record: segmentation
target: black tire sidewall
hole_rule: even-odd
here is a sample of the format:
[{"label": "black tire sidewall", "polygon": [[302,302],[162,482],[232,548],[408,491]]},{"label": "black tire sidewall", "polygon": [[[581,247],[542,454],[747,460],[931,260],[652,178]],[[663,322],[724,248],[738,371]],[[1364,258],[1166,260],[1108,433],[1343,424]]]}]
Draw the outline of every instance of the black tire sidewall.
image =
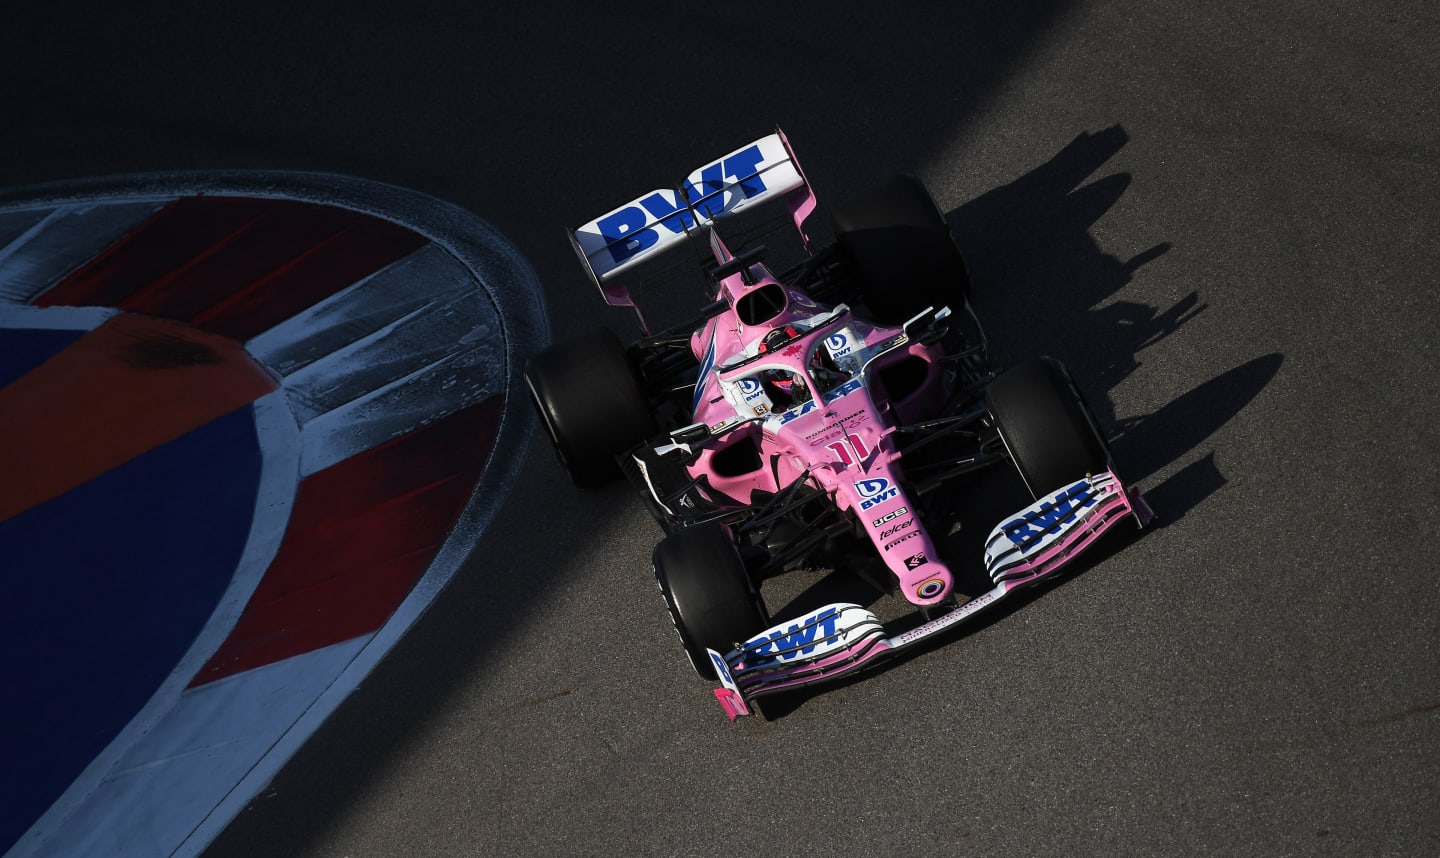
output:
[{"label": "black tire sidewall", "polygon": [[530,360],[524,374],[534,403],[557,454],[575,482],[583,486],[606,482],[619,474],[614,458],[656,433],[655,419],[627,351],[616,335],[608,329],[602,328],[553,347]]},{"label": "black tire sidewall", "polygon": [[924,184],[913,176],[900,176],[852,200],[836,211],[832,219],[837,243],[855,275],[864,302],[877,322],[899,325],[928,307],[957,306],[964,303],[969,285],[964,263],[949,231],[949,227]]},{"label": "black tire sidewall", "polygon": [[706,652],[707,647],[723,654],[768,627],[770,621],[728,529],[720,524],[705,524],[685,529],[672,534],[658,544],[654,552],[653,569],[681,643],[696,670],[702,677],[715,679],[715,671]]},{"label": "black tire sidewall", "polygon": [[1041,358],[1020,364],[995,379],[986,389],[986,403],[1012,460],[1036,500],[1088,475],[1102,472],[1110,467],[1109,452],[1089,412],[1062,364],[1052,358]]}]

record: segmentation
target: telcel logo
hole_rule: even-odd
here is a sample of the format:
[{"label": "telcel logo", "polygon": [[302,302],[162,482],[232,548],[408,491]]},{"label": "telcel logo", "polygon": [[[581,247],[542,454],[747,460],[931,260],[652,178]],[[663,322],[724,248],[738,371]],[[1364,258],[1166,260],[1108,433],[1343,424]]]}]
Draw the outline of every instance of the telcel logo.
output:
[{"label": "telcel logo", "polygon": [[[660,238],[655,229],[646,225],[652,218],[676,235],[694,226],[694,218],[684,202],[689,199],[699,214],[708,220],[732,208],[742,200],[764,193],[766,186],[759,168],[766,159],[758,143],[701,168],[688,177],[680,191],[657,191],[596,221],[596,225],[616,265],[655,245]],[[727,179],[736,182],[729,191],[722,193]]]},{"label": "telcel logo", "polygon": [[854,484],[858,493],[863,499],[860,504],[861,511],[868,510],[898,496],[898,487],[892,487],[887,479],[881,478],[858,481]]}]

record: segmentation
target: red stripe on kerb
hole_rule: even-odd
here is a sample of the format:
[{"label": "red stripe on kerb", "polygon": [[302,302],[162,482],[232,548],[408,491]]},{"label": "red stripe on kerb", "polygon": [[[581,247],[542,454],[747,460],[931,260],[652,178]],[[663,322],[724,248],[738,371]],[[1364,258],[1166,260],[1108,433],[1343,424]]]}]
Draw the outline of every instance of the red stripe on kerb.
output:
[{"label": "red stripe on kerb", "polygon": [[115,306],[130,311],[191,322],[195,326],[244,341],[422,247],[425,237],[395,224],[349,210],[295,201],[202,196],[184,198],[169,204],[119,241],[34,301],[38,306]]},{"label": "red stripe on kerb", "polygon": [[316,473],[301,482],[282,546],[229,637],[191,682],[192,687],[374,632],[382,626],[428,568],[469,499],[494,443],[504,399],[496,396]]},{"label": "red stripe on kerb", "polygon": [[[274,271],[362,219],[362,215],[341,210],[268,200],[250,220],[203,249],[196,249],[180,264],[130,294],[120,305],[123,310],[192,320],[218,302],[266,278]],[[245,201],[204,199],[206,203],[216,202],[226,206]]]},{"label": "red stripe on kerb", "polygon": [[37,298],[34,303],[40,306],[99,306],[116,307],[138,290],[165,277],[216,246],[257,218],[268,205],[267,201],[252,199],[191,197],[176,200],[163,207],[134,230]]},{"label": "red stripe on kerb", "polygon": [[276,381],[234,341],[169,320],[124,314],[112,317],[26,375],[0,390],[0,522],[52,499],[151,450],[250,403],[278,388]]},{"label": "red stripe on kerb", "polygon": [[234,291],[208,309],[195,315],[191,321],[198,327],[246,340],[416,251],[427,242],[423,236],[391,223],[366,217],[329,236],[241,289]]}]

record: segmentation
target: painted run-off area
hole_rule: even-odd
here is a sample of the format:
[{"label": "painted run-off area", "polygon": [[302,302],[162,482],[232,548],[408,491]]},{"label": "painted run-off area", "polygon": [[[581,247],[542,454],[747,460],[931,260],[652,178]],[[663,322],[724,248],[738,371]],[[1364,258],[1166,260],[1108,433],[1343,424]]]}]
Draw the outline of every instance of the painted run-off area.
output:
[{"label": "painted run-off area", "polygon": [[[7,767],[0,804],[0,849],[20,842],[15,854],[68,854],[140,844],[179,845],[350,665],[426,573],[475,493],[502,422],[505,354],[495,305],[467,267],[415,230],[344,208],[284,199],[192,195],[168,199],[0,209],[0,447],[1,645],[8,653],[4,680],[9,701],[0,735]],[[135,816],[137,796],[155,807]]]}]

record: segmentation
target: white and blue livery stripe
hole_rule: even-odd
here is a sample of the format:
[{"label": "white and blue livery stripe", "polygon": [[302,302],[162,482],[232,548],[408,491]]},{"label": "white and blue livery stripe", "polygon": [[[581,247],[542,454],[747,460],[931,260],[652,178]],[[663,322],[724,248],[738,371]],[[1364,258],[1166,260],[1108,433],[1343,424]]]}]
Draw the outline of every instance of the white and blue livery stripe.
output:
[{"label": "white and blue livery stripe", "polygon": [[715,361],[715,334],[713,330],[698,372],[692,403],[692,413],[697,412],[702,397],[706,380],[713,368]]}]

